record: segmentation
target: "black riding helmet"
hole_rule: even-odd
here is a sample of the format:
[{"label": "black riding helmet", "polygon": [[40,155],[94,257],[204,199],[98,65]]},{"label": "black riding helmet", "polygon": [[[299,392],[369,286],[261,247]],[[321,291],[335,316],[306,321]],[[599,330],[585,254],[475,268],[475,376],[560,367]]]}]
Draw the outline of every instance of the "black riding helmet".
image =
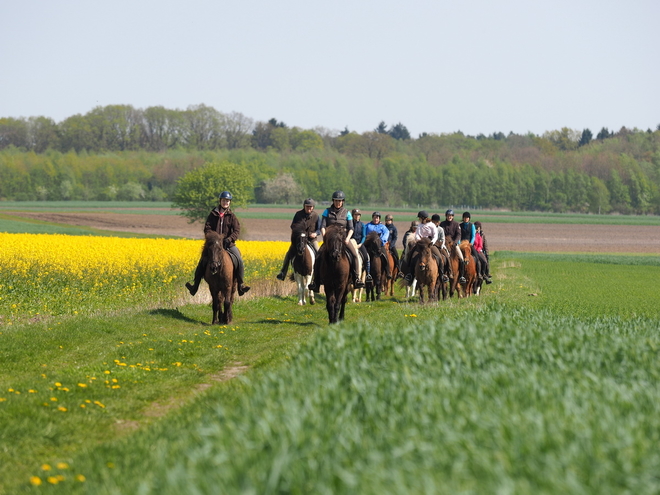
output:
[{"label": "black riding helmet", "polygon": [[451,209],[447,209],[449,210],[446,210],[445,214],[446,216],[451,215],[453,216],[454,215],[454,211]]},{"label": "black riding helmet", "polygon": [[377,211],[376,211],[372,213],[372,218],[376,217],[381,218],[381,213]]},{"label": "black riding helmet", "polygon": [[339,190],[338,190],[333,193],[332,198],[333,202],[335,200],[345,200],[345,195],[343,191]]},{"label": "black riding helmet", "polygon": [[218,199],[225,199],[232,200],[233,198],[233,197],[231,193],[227,191],[223,191],[219,196]]},{"label": "black riding helmet", "polygon": [[468,218],[469,220],[471,217],[470,212],[467,211],[463,213],[462,218],[464,219]]}]

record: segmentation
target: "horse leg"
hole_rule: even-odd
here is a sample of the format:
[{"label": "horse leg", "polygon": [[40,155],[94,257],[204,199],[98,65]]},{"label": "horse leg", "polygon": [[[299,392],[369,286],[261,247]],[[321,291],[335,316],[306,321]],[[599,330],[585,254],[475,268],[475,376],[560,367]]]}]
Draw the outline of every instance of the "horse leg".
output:
[{"label": "horse leg", "polygon": [[326,304],[326,308],[328,313],[329,319],[329,323],[332,324],[337,323],[336,297],[332,294],[326,294],[327,298]]},{"label": "horse leg", "polygon": [[347,292],[345,290],[341,298],[340,305],[339,313],[338,317],[338,321],[343,321],[344,319],[345,312],[345,308],[347,296]]},{"label": "horse leg", "polygon": [[213,291],[212,294],[212,307],[213,315],[212,324],[218,324],[219,322],[218,316],[219,308],[219,296],[217,291]]},{"label": "horse leg", "polygon": [[303,277],[303,285],[304,285],[303,289],[308,292],[308,297],[310,305],[314,305],[315,303],[314,293],[313,291],[308,289],[308,285],[310,284],[312,280],[312,276],[310,275],[306,275],[308,276]]}]

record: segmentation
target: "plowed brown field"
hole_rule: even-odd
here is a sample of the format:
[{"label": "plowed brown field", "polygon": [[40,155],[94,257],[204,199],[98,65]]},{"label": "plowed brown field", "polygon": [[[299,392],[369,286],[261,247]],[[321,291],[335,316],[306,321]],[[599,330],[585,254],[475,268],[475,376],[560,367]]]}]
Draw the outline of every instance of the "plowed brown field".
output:
[{"label": "plowed brown field", "polygon": [[[484,228],[491,251],[507,250],[533,252],[585,252],[660,253],[660,226],[631,226],[535,224],[492,223],[484,223]],[[182,216],[163,215],[111,213],[55,213],[12,212],[11,214],[48,221],[107,230],[202,239],[202,224],[190,224]],[[290,220],[241,219],[241,225],[244,231],[241,240],[273,240],[288,241],[290,237]],[[410,223],[411,219],[404,222],[395,221],[401,240]],[[250,212],[273,211],[268,209],[250,208]],[[290,213],[292,218],[296,210],[291,208]],[[237,213],[240,219],[240,209]]]}]

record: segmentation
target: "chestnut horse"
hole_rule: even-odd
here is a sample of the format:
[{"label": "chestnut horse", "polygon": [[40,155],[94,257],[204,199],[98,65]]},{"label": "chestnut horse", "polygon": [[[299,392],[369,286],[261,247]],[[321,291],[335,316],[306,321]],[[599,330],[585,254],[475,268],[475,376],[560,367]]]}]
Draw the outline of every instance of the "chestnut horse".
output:
[{"label": "chestnut horse", "polygon": [[204,247],[204,252],[208,261],[204,277],[209,287],[212,299],[213,317],[212,324],[231,324],[233,317],[232,306],[237,288],[237,281],[234,277],[234,267],[230,256],[223,246],[224,236],[214,231],[210,231],[205,235],[206,239]]},{"label": "chestnut horse", "polygon": [[[372,280],[367,283],[366,294],[366,301],[380,300],[383,289],[387,287],[387,274],[381,255],[381,242],[378,232],[370,232],[365,239],[364,244],[371,260],[370,267],[370,273]],[[374,295],[374,288],[375,290],[375,298]]]},{"label": "chestnut horse", "polygon": [[351,268],[345,243],[346,230],[336,223],[326,228],[323,245],[319,252],[321,265],[320,270],[326,296],[326,305],[330,324],[336,323],[344,319],[345,306],[351,282],[350,278]]},{"label": "chestnut horse", "polygon": [[420,297],[420,303],[424,304],[424,287],[427,287],[428,297],[428,302],[436,302],[438,294],[439,270],[438,263],[433,255],[431,248],[431,240],[427,238],[422,238],[417,243],[416,249],[417,253],[413,256],[415,277]]},{"label": "chestnut horse", "polygon": [[450,298],[456,292],[459,298],[468,297],[473,294],[475,284],[477,279],[476,272],[476,263],[471,253],[471,246],[468,240],[463,240],[459,246],[465,262],[465,273],[466,283],[463,284],[459,283],[460,271],[460,265],[461,261],[454,247],[448,243],[447,246],[450,250],[451,255],[450,259],[451,263],[452,277],[450,280]]},{"label": "chestnut horse", "polygon": [[315,304],[314,293],[307,287],[312,281],[314,261],[316,256],[314,250],[309,244],[308,239],[304,225],[295,225],[292,231],[291,238],[291,243],[295,250],[295,255],[292,261],[293,273],[292,277],[297,282],[298,296],[298,305],[305,305],[307,296],[311,305]]},{"label": "chestnut horse", "polygon": [[394,296],[394,287],[399,271],[399,269],[395,262],[395,259],[393,255],[390,250],[389,241],[386,245],[387,257],[391,275],[391,279],[385,278],[385,285],[384,292],[387,296],[388,292],[390,296]]}]

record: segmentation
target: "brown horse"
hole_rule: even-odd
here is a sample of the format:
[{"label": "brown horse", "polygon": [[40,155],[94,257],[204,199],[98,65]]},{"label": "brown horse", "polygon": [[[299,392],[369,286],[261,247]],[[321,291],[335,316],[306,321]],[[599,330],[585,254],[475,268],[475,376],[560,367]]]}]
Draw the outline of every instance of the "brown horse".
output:
[{"label": "brown horse", "polygon": [[[387,274],[381,255],[381,242],[378,232],[370,232],[364,241],[364,245],[367,250],[371,261],[370,266],[370,273],[372,280],[366,284],[366,301],[380,300],[383,288],[387,286]],[[374,288],[375,290],[375,298],[374,295]]]},{"label": "brown horse", "polygon": [[459,289],[460,267],[461,260],[456,251],[454,242],[448,236],[445,241],[446,246],[450,254],[449,262],[450,264],[449,297],[453,297],[456,292],[459,298],[461,297]]},{"label": "brown horse", "polygon": [[213,317],[212,324],[231,324],[233,317],[232,306],[237,288],[237,280],[233,277],[234,268],[230,255],[223,247],[224,236],[214,231],[211,231],[206,234],[206,241],[203,249],[208,261],[204,277],[209,287],[212,299]]},{"label": "brown horse", "polygon": [[385,287],[384,291],[387,296],[388,292],[390,296],[394,296],[394,287],[399,271],[398,267],[395,262],[395,259],[390,250],[389,243],[390,242],[386,243],[386,248],[389,266],[391,275],[391,279],[385,279]]},{"label": "brown horse", "polygon": [[351,282],[350,278],[351,268],[345,243],[346,230],[336,223],[326,228],[323,245],[319,252],[321,265],[320,270],[326,296],[326,305],[330,324],[336,323],[344,319],[345,306]]},{"label": "brown horse", "polygon": [[472,255],[472,248],[468,240],[463,240],[459,247],[463,255],[465,262],[465,277],[467,282],[464,287],[464,297],[470,297],[474,292],[477,282],[477,276],[476,261]]},{"label": "brown horse", "polygon": [[424,304],[424,287],[427,287],[428,297],[428,302],[433,302],[437,301],[439,276],[439,267],[431,249],[431,240],[427,238],[422,238],[417,243],[416,250],[416,254],[413,254],[415,279],[416,279],[420,297],[420,303]]},{"label": "brown horse", "polygon": [[313,249],[309,244],[308,239],[304,225],[295,225],[292,231],[291,238],[291,243],[295,250],[295,255],[292,261],[293,271],[292,277],[297,282],[298,296],[298,305],[305,305],[307,296],[311,305],[315,304],[314,292],[308,289],[308,285],[312,282],[313,269],[315,258],[315,253]]},{"label": "brown horse", "polygon": [[464,240],[459,246],[465,262],[465,273],[466,283],[463,284],[459,283],[460,271],[460,265],[461,261],[454,247],[448,244],[447,247],[450,248],[451,258],[452,277],[450,281],[450,298],[456,292],[459,298],[465,297],[469,297],[473,292],[476,279],[476,263],[471,253],[471,246],[468,240]]}]

